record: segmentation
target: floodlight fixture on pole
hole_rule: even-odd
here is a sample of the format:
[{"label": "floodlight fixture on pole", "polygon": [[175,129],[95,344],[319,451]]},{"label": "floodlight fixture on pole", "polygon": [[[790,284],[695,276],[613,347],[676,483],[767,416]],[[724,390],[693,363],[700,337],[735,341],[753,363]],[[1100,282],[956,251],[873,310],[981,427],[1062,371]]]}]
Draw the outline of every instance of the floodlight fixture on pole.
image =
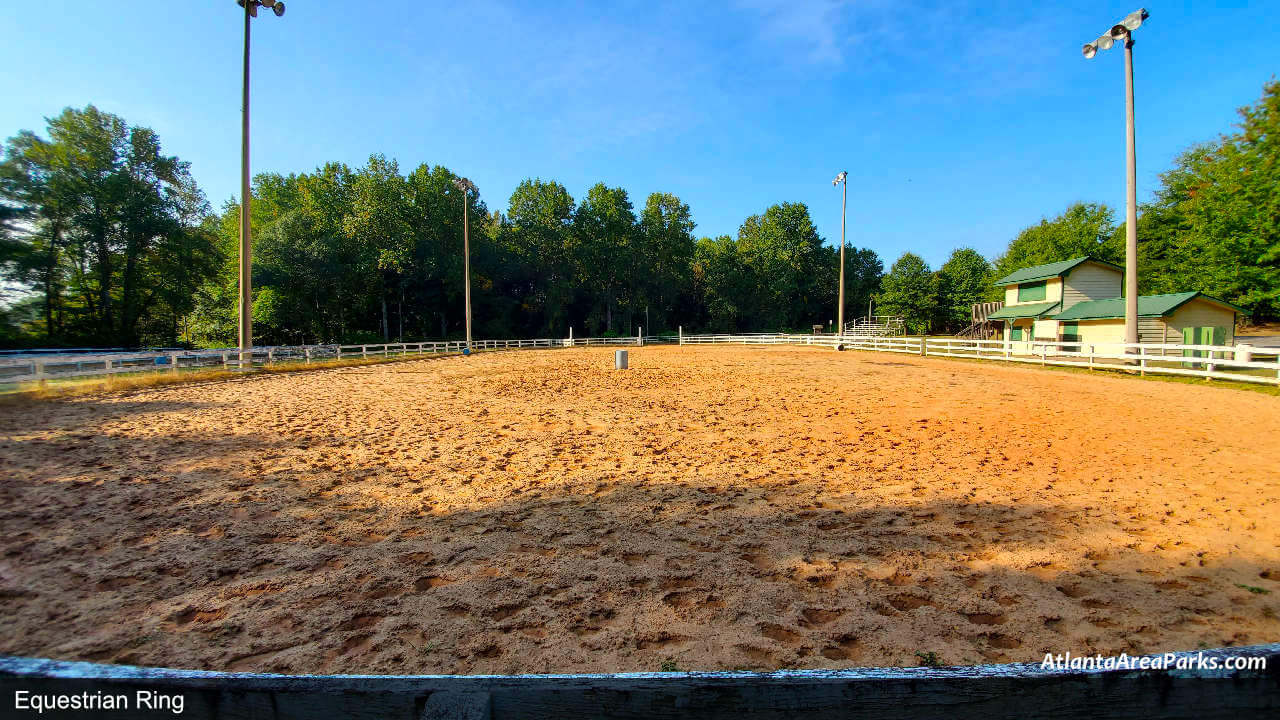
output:
[{"label": "floodlight fixture on pole", "polygon": [[460,177],[453,180],[454,184],[463,194],[464,246],[464,290],[466,346],[469,352],[472,346],[472,320],[471,297],[469,270],[469,242],[468,203],[467,196],[468,192],[475,194],[477,189],[469,179]]},{"label": "floodlight fixture on pole", "polygon": [[845,283],[844,279],[845,261],[845,244],[847,197],[847,171],[840,171],[832,182],[833,186],[842,185],[842,208],[841,231],[841,241],[839,259],[839,281],[837,314],[838,326],[837,334],[844,335],[844,299]]},{"label": "floodlight fixture on pole", "polygon": [[1118,41],[1123,43],[1125,51],[1126,107],[1126,131],[1127,153],[1125,295],[1125,343],[1137,343],[1139,339],[1138,328],[1138,284],[1136,214],[1136,152],[1132,50],[1134,42],[1132,34],[1150,15],[1144,8],[1131,13],[1094,41],[1083,46],[1083,54],[1087,59],[1095,57],[1098,51],[1109,49]]},{"label": "floodlight fixture on pole", "polygon": [[240,224],[238,319],[239,368],[244,369],[244,363],[252,361],[252,253],[250,219],[251,215],[251,200],[249,158],[250,136],[250,42],[251,18],[257,17],[257,8],[261,6],[272,10],[277,17],[283,16],[286,5],[278,0],[237,0],[237,4],[244,9],[242,106],[241,193]]}]

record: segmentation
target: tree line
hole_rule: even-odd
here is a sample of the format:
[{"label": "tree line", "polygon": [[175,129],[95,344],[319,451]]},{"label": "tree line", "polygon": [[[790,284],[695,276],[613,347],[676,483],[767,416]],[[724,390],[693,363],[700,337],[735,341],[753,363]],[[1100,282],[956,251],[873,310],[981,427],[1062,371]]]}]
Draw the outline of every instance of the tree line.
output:
[{"label": "tree line", "polygon": [[[781,202],[745,219],[734,236],[697,237],[690,206],[671,193],[653,192],[638,208],[624,189],[597,183],[578,201],[556,180],[526,179],[509,196],[504,210],[491,210],[480,194],[459,191],[451,169],[423,164],[407,172],[380,154],[356,169],[334,161],[305,174],[260,173],[253,182],[254,298],[255,342],[267,345],[459,337],[463,330],[463,214],[469,227],[475,337],[581,336],[668,332],[805,330],[835,320],[839,251],[820,237],[803,203]],[[0,169],[0,344],[11,346],[230,345],[235,340],[240,207],[231,201],[214,213],[193,179],[187,162],[163,154],[157,134],[90,106],[66,110],[48,121],[47,138],[25,130],[7,141]],[[1257,104],[1244,108],[1237,131],[1184,151],[1140,212],[1138,227],[1142,293],[1201,290],[1247,308],[1257,320],[1280,319],[1280,85],[1271,81]],[[1124,228],[1105,204],[1078,203],[1021,231],[1000,255],[990,260],[971,248],[959,248],[935,271],[917,254],[906,252],[887,270],[871,249],[846,248],[846,319],[872,312],[903,315],[911,332],[955,332],[968,324],[971,304],[1001,298],[993,280],[1018,268],[1086,254],[1122,263]]]},{"label": "tree line", "polygon": [[[1137,227],[1140,294],[1156,294],[1198,290],[1246,308],[1256,323],[1280,319],[1280,82],[1266,82],[1260,101],[1239,111],[1240,121],[1235,131],[1187,149],[1176,158],[1173,168],[1162,174],[1152,201],[1140,204]],[[986,266],[980,254],[968,249],[958,249],[938,271],[932,272],[921,258],[909,252],[896,261],[881,283],[881,309],[904,316],[914,332],[953,331],[969,323],[969,303],[1004,299],[993,281],[1023,267],[1087,255],[1124,265],[1125,224],[1115,222],[1116,211],[1103,204],[1080,202],[1019,232],[1003,253]]]}]

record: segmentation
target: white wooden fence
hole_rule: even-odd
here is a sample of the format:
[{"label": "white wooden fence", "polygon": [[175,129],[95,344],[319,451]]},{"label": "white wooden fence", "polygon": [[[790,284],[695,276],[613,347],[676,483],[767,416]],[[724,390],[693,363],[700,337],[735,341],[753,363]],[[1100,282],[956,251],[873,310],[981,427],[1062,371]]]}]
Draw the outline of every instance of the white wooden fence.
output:
[{"label": "white wooden fence", "polygon": [[[472,350],[487,351],[676,343],[683,345],[728,344],[757,345],[795,345],[1060,366],[1185,376],[1280,385],[1280,357],[1245,345],[1225,346],[1166,344],[1091,344],[1087,343],[985,340],[958,338],[884,337],[823,334],[721,334],[685,335],[681,332],[674,336],[642,336],[606,338],[551,338],[472,341]],[[237,349],[0,357],[0,385],[139,372],[177,372],[194,369],[248,369],[285,363],[305,363],[334,359],[385,359],[410,356],[463,353],[467,343],[456,340],[434,342],[345,345],[278,346],[254,348],[249,357],[242,360]]]},{"label": "white wooden fence", "polygon": [[741,335],[684,335],[680,339],[681,344],[769,344],[814,345],[845,349],[904,353],[928,356],[990,360],[1043,365],[1082,367],[1091,369],[1188,376],[1244,382],[1280,385],[1280,357],[1273,351],[1267,351],[1246,345],[1226,346],[1169,344],[1094,344],[1074,342],[1023,342],[956,338],[876,337],[824,335]]},{"label": "white wooden fence", "polygon": [[[430,342],[344,345],[273,346],[255,347],[244,360],[236,348],[200,350],[18,355],[0,358],[0,385],[141,372],[178,372],[197,369],[248,369],[285,363],[308,363],[325,360],[382,359],[420,355],[460,354],[466,347],[465,340]],[[677,341],[675,336],[636,336],[612,338],[473,340],[471,348],[477,351],[491,351],[613,345],[635,346]]]}]

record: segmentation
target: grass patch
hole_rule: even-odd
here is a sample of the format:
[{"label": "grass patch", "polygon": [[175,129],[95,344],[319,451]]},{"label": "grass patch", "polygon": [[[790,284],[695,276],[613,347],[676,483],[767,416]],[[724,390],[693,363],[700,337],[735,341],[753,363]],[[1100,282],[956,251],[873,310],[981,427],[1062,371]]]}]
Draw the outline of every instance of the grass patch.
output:
[{"label": "grass patch", "polygon": [[83,378],[51,379],[42,386],[34,382],[15,384],[11,390],[0,394],[0,404],[13,405],[100,394],[144,390],[173,385],[234,380],[268,374],[307,372],[337,368],[384,364],[444,356],[443,352],[435,354],[426,353],[418,355],[388,357],[314,360],[310,363],[299,361],[260,366],[244,371],[215,368],[199,368],[135,372]]},{"label": "grass patch", "polygon": [[1267,589],[1250,585],[1237,583],[1236,586],[1246,590],[1251,593],[1262,595],[1269,594],[1272,592]]},{"label": "grass patch", "polygon": [[[1116,377],[1125,377],[1137,380],[1167,382],[1251,391],[1273,396],[1280,397],[1280,386],[1273,384],[1266,384],[1176,375],[1169,375],[1152,372],[1142,375],[1138,370],[1106,365],[1100,363],[1093,369],[1081,367],[1003,361],[995,358],[922,356],[913,355],[917,357],[933,358],[941,360],[977,363],[1007,367],[1019,367],[1029,370],[1048,370],[1089,375],[1105,374]],[[1245,369],[1256,370],[1270,376],[1273,371],[1262,369]],[[850,348],[846,351],[863,351],[857,348]]]},{"label": "grass patch", "polygon": [[920,661],[921,666],[936,668],[937,667],[942,667],[943,663],[935,651],[930,651],[924,652],[918,651],[914,654]]}]

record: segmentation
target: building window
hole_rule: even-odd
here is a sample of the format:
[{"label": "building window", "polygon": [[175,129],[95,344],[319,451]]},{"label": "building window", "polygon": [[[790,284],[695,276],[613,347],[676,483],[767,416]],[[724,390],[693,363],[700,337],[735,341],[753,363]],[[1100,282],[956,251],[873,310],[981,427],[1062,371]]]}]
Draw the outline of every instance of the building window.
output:
[{"label": "building window", "polygon": [[1080,342],[1079,330],[1078,323],[1074,322],[1062,322],[1062,342]]},{"label": "building window", "polygon": [[1031,302],[1044,301],[1046,298],[1046,287],[1047,281],[1042,280],[1036,282],[1019,284],[1018,289],[1018,302]]}]

